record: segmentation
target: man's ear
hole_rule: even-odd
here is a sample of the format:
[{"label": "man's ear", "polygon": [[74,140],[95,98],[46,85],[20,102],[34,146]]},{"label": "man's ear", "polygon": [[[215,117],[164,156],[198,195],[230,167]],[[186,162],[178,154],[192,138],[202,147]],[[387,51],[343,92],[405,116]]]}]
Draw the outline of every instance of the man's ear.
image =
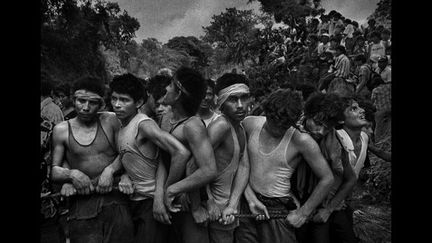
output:
[{"label": "man's ear", "polygon": [[343,125],[344,123],[344,121],[338,121],[338,124]]}]

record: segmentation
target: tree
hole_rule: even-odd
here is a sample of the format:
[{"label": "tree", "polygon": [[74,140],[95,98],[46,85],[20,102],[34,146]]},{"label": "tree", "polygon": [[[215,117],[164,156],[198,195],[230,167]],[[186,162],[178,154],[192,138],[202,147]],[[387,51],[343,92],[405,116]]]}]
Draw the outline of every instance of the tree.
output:
[{"label": "tree", "polygon": [[387,28],[391,28],[391,7],[392,1],[390,0],[381,0],[377,3],[377,7],[375,10],[368,18],[369,19],[375,19],[378,25],[382,25],[386,27]]},{"label": "tree", "polygon": [[108,79],[104,56],[101,52],[101,46],[111,49],[119,48],[127,44],[134,36],[135,31],[139,28],[139,24],[137,20],[129,16],[126,11],[121,12],[117,3],[111,3],[100,0],[41,0],[41,71],[49,75],[55,80],[70,82],[84,75],[90,75],[98,77],[107,83]]},{"label": "tree", "polygon": [[321,12],[321,14],[324,10],[320,8],[320,4],[321,0],[249,0],[249,2],[258,1],[261,5],[261,10],[266,13],[272,14],[278,23],[282,21],[287,24],[293,25],[292,24],[294,20],[298,21],[303,18],[309,15],[316,15]]},{"label": "tree", "polygon": [[214,15],[209,26],[203,28],[205,33],[203,40],[211,44],[216,43],[219,48],[227,49],[226,62],[240,63],[243,64],[246,60],[252,56],[248,48],[256,30],[255,26],[258,22],[251,10],[238,10],[235,8],[227,8],[226,11],[218,15]]},{"label": "tree", "polygon": [[204,42],[193,36],[186,37],[182,36],[178,36],[169,40],[166,45],[168,48],[179,51],[184,51],[195,60],[192,61],[192,67],[198,70],[202,70],[209,65],[209,57],[213,54],[213,50],[209,44]]}]

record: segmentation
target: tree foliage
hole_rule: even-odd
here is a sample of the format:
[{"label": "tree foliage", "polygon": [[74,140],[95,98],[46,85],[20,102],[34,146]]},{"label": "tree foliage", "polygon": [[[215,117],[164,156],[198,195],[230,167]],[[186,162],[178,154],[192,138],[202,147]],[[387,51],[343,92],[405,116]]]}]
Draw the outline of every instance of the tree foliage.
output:
[{"label": "tree foliage", "polygon": [[214,44],[219,48],[226,49],[226,62],[239,63],[243,63],[254,54],[249,51],[249,46],[253,38],[256,31],[255,25],[258,23],[256,17],[253,15],[252,10],[238,10],[235,8],[227,8],[227,10],[218,15],[214,15],[209,26],[203,28],[205,33],[203,40],[209,43]]},{"label": "tree foliage", "polygon": [[378,25],[382,25],[386,27],[387,28],[391,28],[391,9],[392,1],[390,0],[381,0],[377,3],[377,7],[375,10],[368,18],[369,19],[375,19]]},{"label": "tree foliage", "polygon": [[41,70],[44,75],[50,76],[54,80],[70,82],[84,75],[91,75],[99,77],[106,82],[107,76],[104,57],[100,51],[101,44],[107,48],[112,49],[121,47],[125,45],[135,36],[135,32],[139,27],[138,21],[134,18],[130,17],[126,11],[121,12],[117,3],[112,3],[99,0],[94,1],[90,0],[41,0]]},{"label": "tree foliage", "polygon": [[209,66],[209,58],[213,55],[213,51],[212,47],[208,44],[197,38],[193,36],[187,36],[189,37],[182,36],[178,36],[169,40],[166,45],[168,48],[182,52],[185,52],[193,59],[191,65],[194,68],[200,71],[204,70],[205,67]]},{"label": "tree foliage", "polygon": [[257,1],[260,2],[262,11],[273,15],[277,23],[281,22],[281,21],[287,24],[292,24],[294,20],[298,21],[300,19],[305,17],[309,15],[316,15],[324,11],[320,6],[321,0],[249,0],[249,2]]}]

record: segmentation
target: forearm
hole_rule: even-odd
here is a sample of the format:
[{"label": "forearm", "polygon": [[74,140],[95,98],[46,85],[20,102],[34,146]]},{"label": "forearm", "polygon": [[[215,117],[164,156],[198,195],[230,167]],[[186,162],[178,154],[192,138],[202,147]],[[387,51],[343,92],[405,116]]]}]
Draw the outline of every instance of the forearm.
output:
[{"label": "forearm", "polygon": [[51,176],[52,181],[59,182],[70,182],[72,181],[71,174],[72,169],[62,167],[58,165],[55,165],[52,167]]},{"label": "forearm", "polygon": [[240,200],[241,195],[245,189],[247,185],[249,178],[249,166],[240,166],[237,171],[233,184],[233,189],[230,198],[228,207],[229,206],[233,208],[237,208],[238,205]]},{"label": "forearm", "polygon": [[253,203],[258,200],[256,196],[249,183],[246,186],[244,193],[246,200],[248,203],[249,204]]},{"label": "forearm", "polygon": [[[185,172],[188,159],[189,156],[186,156],[180,153],[176,154],[172,154],[171,161],[168,175],[167,176],[165,184],[165,188],[179,181]],[[164,167],[165,168],[165,172],[166,172],[166,168]]]},{"label": "forearm", "polygon": [[333,177],[331,174],[328,176],[326,176],[320,179],[319,183],[317,184],[312,193],[308,199],[300,209],[302,213],[308,216],[309,216],[316,207],[322,202],[329,192],[331,188],[333,181]]},{"label": "forearm", "polygon": [[211,170],[206,167],[203,167],[199,168],[189,176],[173,184],[168,187],[170,194],[177,195],[184,192],[189,192],[195,189],[197,189],[207,184],[214,179],[215,175]]},{"label": "forearm", "polygon": [[167,176],[167,172],[164,163],[161,161],[159,161],[158,168],[156,174],[156,181],[154,197],[155,200],[163,200],[164,191],[164,187]]},{"label": "forearm", "polygon": [[110,173],[113,174],[117,172],[118,171],[123,168],[121,163],[120,160],[119,156],[117,156],[111,164],[104,168],[106,169],[103,170],[109,170]]},{"label": "forearm", "polygon": [[353,179],[348,181],[342,184],[340,188],[337,192],[336,194],[326,207],[328,209],[332,212],[352,190],[354,187],[356,183],[356,179],[355,178]]}]

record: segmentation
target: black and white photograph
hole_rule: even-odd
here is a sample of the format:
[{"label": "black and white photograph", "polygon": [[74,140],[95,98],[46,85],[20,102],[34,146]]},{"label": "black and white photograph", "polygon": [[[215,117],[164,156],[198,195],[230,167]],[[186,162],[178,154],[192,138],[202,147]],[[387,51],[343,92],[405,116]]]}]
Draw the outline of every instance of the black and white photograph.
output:
[{"label": "black and white photograph", "polygon": [[41,243],[392,243],[392,87],[392,0],[40,0],[40,160],[38,169],[40,197],[39,231]]}]

